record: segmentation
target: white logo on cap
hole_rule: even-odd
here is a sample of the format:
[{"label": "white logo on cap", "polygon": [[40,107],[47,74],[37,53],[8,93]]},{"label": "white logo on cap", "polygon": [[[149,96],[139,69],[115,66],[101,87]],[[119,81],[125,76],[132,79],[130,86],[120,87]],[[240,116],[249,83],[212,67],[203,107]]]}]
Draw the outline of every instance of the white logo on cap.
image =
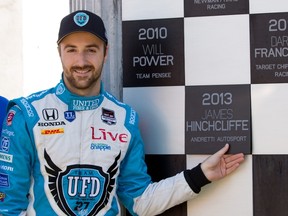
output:
[{"label": "white logo on cap", "polygon": [[89,20],[89,16],[85,13],[84,12],[80,12],[78,13],[74,16],[74,20],[75,24],[81,27],[86,25],[87,24]]}]

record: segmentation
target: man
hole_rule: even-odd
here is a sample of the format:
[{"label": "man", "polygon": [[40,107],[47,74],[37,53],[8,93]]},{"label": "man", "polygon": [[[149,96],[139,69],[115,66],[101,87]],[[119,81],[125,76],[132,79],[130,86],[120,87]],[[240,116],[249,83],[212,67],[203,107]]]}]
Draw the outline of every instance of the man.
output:
[{"label": "man", "polygon": [[202,186],[215,180],[221,179],[236,169],[244,159],[244,154],[224,155],[229,148],[228,144],[216,153],[194,168],[180,173],[157,183],[152,183],[144,161],[144,148],[138,125],[138,117],[136,112],[129,106],[117,100],[104,90],[100,79],[103,66],[107,58],[108,42],[104,25],[100,17],[88,11],[75,11],[61,20],[58,41],[58,49],[63,68],[62,79],[56,87],[36,93],[26,98],[21,98],[11,101],[9,105],[10,109],[3,131],[1,146],[5,146],[0,153],[6,158],[0,162],[9,169],[1,170],[0,192],[1,190],[0,214],[7,215],[17,215],[21,214],[34,215],[120,215],[120,202],[129,210],[132,215],[156,215],[173,206],[193,198],[200,192]]}]

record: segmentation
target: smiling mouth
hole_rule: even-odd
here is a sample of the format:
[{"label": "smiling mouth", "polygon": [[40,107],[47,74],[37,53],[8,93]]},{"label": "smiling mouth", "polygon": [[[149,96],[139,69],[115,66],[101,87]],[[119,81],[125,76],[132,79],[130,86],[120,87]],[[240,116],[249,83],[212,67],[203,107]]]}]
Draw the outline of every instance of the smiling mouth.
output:
[{"label": "smiling mouth", "polygon": [[86,74],[90,72],[92,70],[73,70],[75,73],[80,74]]},{"label": "smiling mouth", "polygon": [[72,71],[78,74],[85,74],[91,71],[92,69],[93,71],[93,66],[87,65],[85,65],[82,67],[75,66],[71,68],[71,72]]}]

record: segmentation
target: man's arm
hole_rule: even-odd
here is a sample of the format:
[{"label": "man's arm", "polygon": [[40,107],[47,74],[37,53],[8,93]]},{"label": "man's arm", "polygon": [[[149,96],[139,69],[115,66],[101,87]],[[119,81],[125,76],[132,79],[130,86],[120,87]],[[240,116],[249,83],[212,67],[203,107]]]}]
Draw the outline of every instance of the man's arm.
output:
[{"label": "man's arm", "polygon": [[27,131],[27,127],[24,118],[23,114],[20,109],[15,106],[9,111],[6,121],[3,125],[2,133],[1,138],[1,147],[0,152],[1,156],[0,165],[0,175],[1,179],[0,188],[2,198],[0,204],[0,214],[7,215],[19,215],[21,212],[26,210],[28,203],[28,196],[30,185],[30,179],[32,159],[31,155],[33,150],[28,148],[31,146],[31,141]]},{"label": "man's arm", "polygon": [[203,186],[209,183],[223,178],[234,171],[239,167],[240,163],[244,161],[244,155],[241,153],[233,155],[225,155],[229,148],[227,143],[223,148],[203,161],[202,163],[190,170],[186,170],[174,176],[155,183],[149,184],[143,194],[135,199],[134,210],[136,212],[140,215],[155,215],[161,213],[170,208],[181,203],[189,200],[197,196]]}]

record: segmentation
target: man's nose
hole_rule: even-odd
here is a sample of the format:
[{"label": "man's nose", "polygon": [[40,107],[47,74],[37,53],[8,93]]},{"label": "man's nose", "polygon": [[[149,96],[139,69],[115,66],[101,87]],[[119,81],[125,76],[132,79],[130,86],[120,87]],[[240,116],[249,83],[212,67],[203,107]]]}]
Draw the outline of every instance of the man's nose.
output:
[{"label": "man's nose", "polygon": [[83,52],[79,52],[77,56],[77,64],[80,66],[86,65],[87,61],[87,57],[85,53]]}]

